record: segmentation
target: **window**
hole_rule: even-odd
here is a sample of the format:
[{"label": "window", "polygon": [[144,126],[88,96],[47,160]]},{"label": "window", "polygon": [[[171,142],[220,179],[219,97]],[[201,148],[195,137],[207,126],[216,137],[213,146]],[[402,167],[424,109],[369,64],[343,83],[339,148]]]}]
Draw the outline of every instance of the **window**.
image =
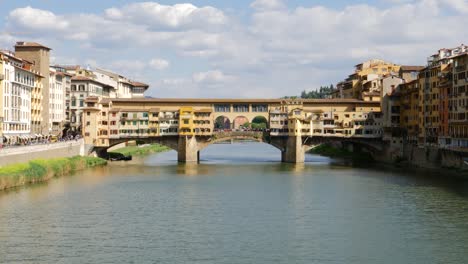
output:
[{"label": "window", "polygon": [[230,105],[226,104],[216,104],[215,107],[215,112],[230,112]]},{"label": "window", "polygon": [[88,116],[90,116],[90,112],[88,110],[87,115]]},{"label": "window", "polygon": [[245,104],[237,104],[233,106],[234,113],[235,112],[249,112],[249,105]]},{"label": "window", "polygon": [[184,124],[189,124],[189,120],[184,119]]},{"label": "window", "polygon": [[252,105],[252,111],[255,112],[268,112],[268,106],[266,105]]},{"label": "window", "polygon": [[82,107],[84,107],[84,100],[80,100],[79,106]]}]

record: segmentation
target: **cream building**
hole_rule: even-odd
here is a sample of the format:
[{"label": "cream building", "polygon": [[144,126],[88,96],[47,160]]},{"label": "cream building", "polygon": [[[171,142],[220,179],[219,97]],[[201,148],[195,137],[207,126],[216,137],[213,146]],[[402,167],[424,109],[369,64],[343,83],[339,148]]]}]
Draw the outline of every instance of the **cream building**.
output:
[{"label": "cream building", "polygon": [[32,70],[32,63],[17,57],[13,52],[4,51],[0,53],[1,58],[3,80],[2,80],[0,89],[2,90],[1,95],[2,98],[0,106],[2,117],[2,142],[12,144],[19,143],[23,143],[33,138],[31,129],[32,119],[32,94],[38,84],[41,80],[41,76]]},{"label": "cream building", "polygon": [[71,77],[64,73],[59,71],[51,66],[50,70],[49,87],[49,134],[61,136],[65,125],[66,119],[66,101],[67,91],[71,85],[70,83]]}]

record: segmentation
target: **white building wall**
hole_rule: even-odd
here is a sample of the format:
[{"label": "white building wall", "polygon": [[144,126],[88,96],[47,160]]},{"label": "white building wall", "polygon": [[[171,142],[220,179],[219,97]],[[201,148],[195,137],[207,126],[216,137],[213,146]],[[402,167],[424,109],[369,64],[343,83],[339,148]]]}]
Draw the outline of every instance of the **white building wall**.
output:
[{"label": "white building wall", "polygon": [[9,63],[4,63],[4,70],[5,78],[2,86],[4,99],[3,112],[4,117],[3,128],[3,132],[5,136],[13,136],[11,137],[29,135],[31,131],[31,92],[34,86],[35,80],[35,74],[17,67],[15,67]]}]

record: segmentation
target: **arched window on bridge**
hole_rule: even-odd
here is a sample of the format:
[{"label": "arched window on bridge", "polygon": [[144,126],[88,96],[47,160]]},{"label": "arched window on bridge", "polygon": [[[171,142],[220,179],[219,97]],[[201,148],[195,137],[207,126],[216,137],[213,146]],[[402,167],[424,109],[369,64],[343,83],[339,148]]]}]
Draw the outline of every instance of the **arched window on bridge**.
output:
[{"label": "arched window on bridge", "polygon": [[229,118],[225,116],[220,116],[215,119],[215,129],[222,130],[231,129],[231,122]]}]

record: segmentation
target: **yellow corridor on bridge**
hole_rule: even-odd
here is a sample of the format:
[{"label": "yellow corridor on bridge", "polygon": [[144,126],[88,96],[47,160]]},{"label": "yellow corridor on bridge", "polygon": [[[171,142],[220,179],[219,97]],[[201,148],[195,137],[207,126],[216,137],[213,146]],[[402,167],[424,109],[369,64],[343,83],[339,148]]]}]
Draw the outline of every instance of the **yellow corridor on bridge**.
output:
[{"label": "yellow corridor on bridge", "polygon": [[151,143],[159,143],[170,147],[178,152],[179,161],[188,162],[195,162],[199,160],[199,151],[208,145],[221,139],[244,138],[269,143],[282,151],[283,162],[304,162],[304,151],[319,139],[380,140],[383,135],[383,123],[380,102],[348,99],[199,99],[100,99],[91,97],[86,100],[86,107],[83,113],[83,132],[86,144],[91,145],[96,150],[101,151],[120,143],[132,140],[139,140]]}]

